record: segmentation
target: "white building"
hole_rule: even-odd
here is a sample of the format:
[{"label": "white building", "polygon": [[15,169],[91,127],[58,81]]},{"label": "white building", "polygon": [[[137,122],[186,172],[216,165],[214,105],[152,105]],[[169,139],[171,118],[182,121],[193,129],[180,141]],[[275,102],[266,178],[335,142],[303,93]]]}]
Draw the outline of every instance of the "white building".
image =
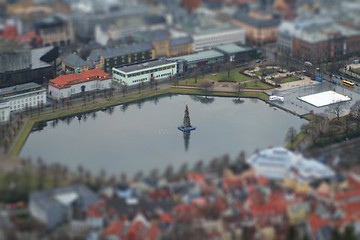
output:
[{"label": "white building", "polygon": [[281,180],[287,177],[295,177],[298,181],[303,182],[311,182],[317,179],[329,179],[334,177],[335,175],[334,171],[327,166],[315,160],[311,159],[305,159],[302,155],[294,153],[282,147],[276,147],[263,150],[256,153],[246,160],[247,163],[252,166],[255,170],[257,175],[266,177],[267,179]]},{"label": "white building", "polygon": [[192,34],[192,36],[194,41],[193,43],[193,47],[194,51],[201,51],[207,49],[211,49],[217,46],[222,45],[228,44],[235,43],[245,44],[245,34],[244,29],[238,27],[234,27],[232,28],[216,31],[203,32]]},{"label": "white building", "polygon": [[10,120],[10,107],[9,102],[0,102],[0,124],[4,123]]},{"label": "white building", "polygon": [[160,59],[158,60],[151,61],[141,64],[136,64],[123,67],[119,68],[113,68],[113,81],[118,82],[125,85],[130,86],[138,84],[142,82],[150,82],[151,79],[156,80],[161,80],[166,79],[177,74],[177,63],[169,61],[165,59]]},{"label": "white building", "polygon": [[[3,110],[4,114],[4,119],[6,119],[5,114],[9,114],[9,112],[17,111],[21,111],[27,108],[33,108],[43,106],[46,102],[46,89],[35,83],[28,83],[24,84],[10,87],[4,88],[0,90],[0,101],[4,104],[4,107],[0,107],[0,115]],[[8,104],[9,110],[7,110],[6,104]]]},{"label": "white building", "polygon": [[48,93],[50,98],[61,100],[59,99],[67,98],[75,94],[92,91],[109,89],[112,87],[112,83],[111,76],[103,71],[99,69],[89,70],[84,72],[80,74],[73,74],[63,75],[49,81]]}]

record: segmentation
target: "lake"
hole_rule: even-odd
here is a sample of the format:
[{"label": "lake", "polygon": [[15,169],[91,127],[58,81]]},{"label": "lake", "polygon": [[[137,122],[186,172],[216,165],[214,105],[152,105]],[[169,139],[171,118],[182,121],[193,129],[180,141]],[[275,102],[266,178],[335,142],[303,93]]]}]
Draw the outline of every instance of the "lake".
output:
[{"label": "lake", "polygon": [[[47,163],[59,162],[74,170],[80,165],[89,170],[94,174],[99,173],[104,168],[108,175],[113,174],[117,176],[124,171],[129,177],[141,170],[147,172],[155,168],[162,171],[170,164],[176,169],[185,162],[190,167],[201,158],[205,164],[215,157],[219,157],[228,154],[233,160],[243,149],[248,156],[258,149],[286,144],[284,140],[289,127],[294,127],[298,130],[307,121],[276,108],[272,107],[257,99],[244,99],[240,102],[233,98],[210,97],[179,95],[170,95],[138,102],[133,104],[116,106],[106,110],[81,115],[65,119],[50,121],[40,130],[31,132],[20,154],[23,157],[30,157],[35,161],[39,156]],[[188,104],[192,126],[196,126],[196,130],[187,135],[177,129],[182,123],[186,104]]]}]

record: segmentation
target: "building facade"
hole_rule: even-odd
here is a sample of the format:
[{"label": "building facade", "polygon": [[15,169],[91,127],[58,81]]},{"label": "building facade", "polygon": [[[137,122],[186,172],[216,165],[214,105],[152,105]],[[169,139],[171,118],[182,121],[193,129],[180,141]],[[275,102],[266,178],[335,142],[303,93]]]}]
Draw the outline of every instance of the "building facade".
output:
[{"label": "building facade", "polygon": [[271,42],[276,42],[277,38],[277,29],[281,21],[280,17],[269,13],[257,11],[250,11],[246,12],[240,12],[234,15],[235,19],[234,23],[239,26],[245,29],[246,42],[250,44],[261,45]]},{"label": "building facade", "polygon": [[8,104],[9,110],[4,110],[4,115],[8,111],[12,112],[17,111],[22,111],[28,108],[33,108],[42,107],[46,102],[46,89],[35,83],[28,83],[19,85],[12,87],[2,88],[0,92],[0,102]]},{"label": "building facade", "polygon": [[208,33],[193,34],[192,37],[194,42],[193,43],[193,49],[195,52],[214,48],[215,47],[221,45],[233,43],[245,44],[245,34],[244,29],[239,27],[235,28],[234,27],[230,29],[226,29],[218,31],[219,32],[212,31]]},{"label": "building facade", "polygon": [[[81,58],[80,56],[75,53],[73,53],[64,57],[61,62],[61,66],[59,74],[67,74],[82,73],[89,70],[96,68],[96,65],[90,60],[86,61]],[[100,67],[100,66],[101,65],[97,66]]]},{"label": "building facade", "polygon": [[10,107],[9,102],[0,102],[0,124],[2,124],[8,122],[10,119]]},{"label": "building facade", "polygon": [[93,91],[109,89],[112,87],[111,76],[103,71],[99,69],[89,70],[84,72],[80,74],[74,74],[62,75],[56,78],[49,81],[48,92],[49,97],[53,98],[58,100],[71,97],[73,95]]},{"label": "building facade", "polygon": [[55,14],[35,23],[35,27],[36,31],[41,37],[43,46],[64,46],[69,45],[74,42],[74,31],[71,19],[63,15]]},{"label": "building facade", "polygon": [[150,82],[154,80],[163,80],[171,77],[177,74],[177,63],[169,61],[165,59],[160,59],[158,60],[151,61],[141,64],[135,64],[120,68],[113,68],[113,81],[120,83],[124,85],[131,86],[141,83]]},{"label": "building facade", "polygon": [[34,49],[30,49],[24,45],[0,41],[0,80],[0,87],[5,87],[18,85],[30,82],[35,82],[40,84],[49,79],[53,78],[55,74],[54,60],[55,61],[59,54],[58,48],[52,47],[46,47]]},{"label": "building facade", "polygon": [[360,51],[360,45],[356,43],[360,40],[360,31],[352,29],[337,22],[331,18],[318,16],[318,18],[300,19],[294,22],[285,22],[280,25],[279,29],[277,45],[278,53],[286,56],[290,56],[295,58],[302,62],[308,61],[314,64],[318,64],[324,62],[333,61],[348,56],[358,54]]},{"label": "building facade", "polygon": [[131,64],[152,60],[155,58],[155,54],[153,46],[149,43],[140,43],[137,44],[115,48],[93,50],[90,54],[88,60],[98,68],[103,69],[106,73],[111,73],[113,67],[120,67]]},{"label": "building facade", "polygon": [[225,55],[222,53],[218,51],[214,50],[206,50],[208,51],[203,51],[196,53],[191,54],[172,58],[170,60],[175,62],[178,64],[177,73],[180,74],[191,74],[194,70],[199,71],[203,73],[210,72],[214,69],[212,68],[219,66],[219,65],[224,63],[225,59]]}]

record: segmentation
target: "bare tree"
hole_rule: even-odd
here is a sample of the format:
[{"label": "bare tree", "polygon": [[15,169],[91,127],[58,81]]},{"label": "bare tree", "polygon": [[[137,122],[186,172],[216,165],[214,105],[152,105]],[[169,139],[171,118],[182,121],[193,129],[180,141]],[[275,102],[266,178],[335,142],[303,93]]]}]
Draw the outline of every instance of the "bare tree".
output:
[{"label": "bare tree", "polygon": [[343,114],[346,108],[347,104],[347,102],[337,101],[336,101],[329,105],[329,106],[326,110],[327,112],[336,116],[337,118],[337,120],[339,120],[341,115]]},{"label": "bare tree", "polygon": [[201,83],[200,86],[202,88],[206,91],[208,91],[212,89],[213,87],[213,83],[209,81],[205,81]]},{"label": "bare tree", "polygon": [[290,127],[287,132],[285,140],[289,145],[290,143],[290,149],[293,149],[297,134],[297,132],[295,128],[294,127]]},{"label": "bare tree", "polygon": [[357,125],[357,131],[359,131],[360,129],[360,100],[356,101],[350,108],[350,115],[352,119],[354,119]]}]

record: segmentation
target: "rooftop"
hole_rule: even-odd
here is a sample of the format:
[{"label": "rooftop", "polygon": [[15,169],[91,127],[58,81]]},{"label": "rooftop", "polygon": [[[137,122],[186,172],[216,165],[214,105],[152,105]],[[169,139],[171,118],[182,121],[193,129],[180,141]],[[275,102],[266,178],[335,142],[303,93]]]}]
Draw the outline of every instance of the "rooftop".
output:
[{"label": "rooftop", "polygon": [[234,18],[235,18],[240,21],[259,28],[266,27],[274,27],[278,26],[281,22],[281,21],[280,17],[275,16],[271,14],[262,12],[256,12],[252,11],[248,12],[240,12],[242,11],[235,13]]},{"label": "rooftop", "polygon": [[324,41],[328,40],[335,34],[342,36],[348,37],[356,35],[360,35],[360,32],[356,30],[340,24],[333,19],[329,17],[325,16],[314,16],[316,17],[300,18],[293,22],[288,21],[284,21],[279,27],[279,32],[284,35],[288,35],[291,37],[295,37],[300,39],[306,42],[313,43]]},{"label": "rooftop", "polygon": [[195,62],[209,59],[214,58],[223,57],[223,54],[217,51],[213,50],[207,50],[209,51],[204,51],[188,55],[181,56],[173,58],[169,59],[171,60],[183,60],[189,62]]},{"label": "rooftop", "polygon": [[296,154],[282,147],[272,148],[266,149],[254,154],[246,160],[256,171],[257,175],[261,175],[266,177],[270,179],[283,179],[287,177],[292,176],[292,170],[297,171],[296,177],[298,181],[303,182],[311,182],[317,179],[325,179],[334,177],[335,173],[327,166],[315,160],[304,158],[301,154]]},{"label": "rooftop", "polygon": [[15,86],[4,88],[0,89],[0,98],[9,96],[19,94],[26,92],[37,90],[40,90],[42,87],[39,85],[35,83],[31,82],[32,83],[27,83]]},{"label": "rooftop", "polygon": [[193,39],[189,36],[184,36],[186,37],[181,37],[172,39],[169,41],[169,45],[171,46],[175,46],[180,45],[189,44],[193,42]]},{"label": "rooftop", "polygon": [[150,43],[138,43],[140,44],[126,45],[117,48],[101,49],[93,50],[90,54],[89,59],[96,61],[99,60],[100,56],[103,56],[105,59],[110,58],[121,56],[133,53],[137,53],[152,50],[153,48],[152,44]]},{"label": "rooftop", "polygon": [[218,50],[225,53],[234,53],[245,52],[251,50],[250,48],[246,47],[239,46],[235,44],[226,44],[228,45],[223,45],[215,48]]},{"label": "rooftop", "polygon": [[86,66],[90,67],[93,65],[88,61],[83,60],[80,56],[76,55],[78,54],[70,53],[72,54],[67,55],[63,60],[64,63],[71,65],[75,67],[81,67]]},{"label": "rooftop", "polygon": [[173,62],[166,59],[160,59],[156,60],[150,61],[143,63],[139,64],[135,64],[122,67],[117,69],[127,73],[140,70],[151,68],[167,64],[172,64]]},{"label": "rooftop", "polygon": [[99,69],[92,69],[94,70],[89,70],[79,74],[72,74],[62,75],[54,79],[50,80],[51,84],[56,86],[57,87],[68,87],[69,85],[76,84],[83,82],[91,81],[96,80],[103,80],[107,79],[111,76],[110,75]]},{"label": "rooftop", "polygon": [[31,50],[31,61],[32,65],[31,68],[34,69],[42,68],[47,67],[51,67],[52,65],[45,62],[39,59],[53,49],[55,47],[49,46],[49,47],[45,47]]}]

